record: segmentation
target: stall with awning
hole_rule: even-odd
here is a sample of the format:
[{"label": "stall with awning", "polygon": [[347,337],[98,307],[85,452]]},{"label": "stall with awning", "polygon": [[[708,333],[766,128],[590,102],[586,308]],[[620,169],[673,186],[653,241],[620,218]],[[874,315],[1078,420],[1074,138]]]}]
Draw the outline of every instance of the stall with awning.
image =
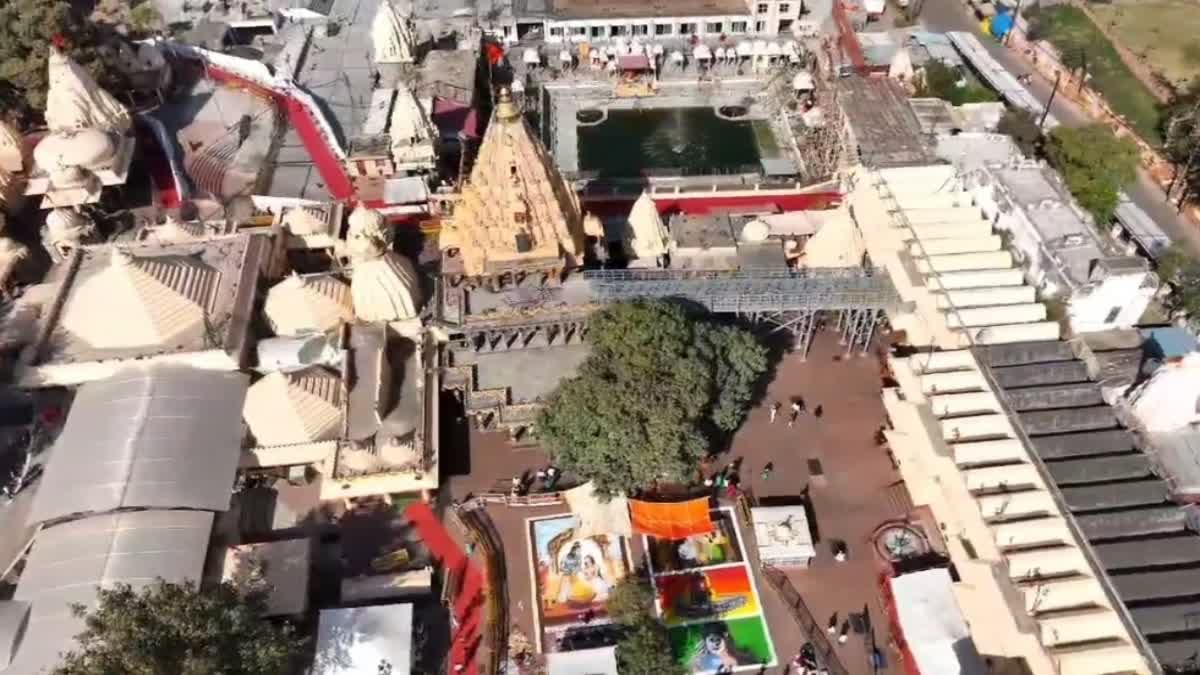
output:
[{"label": "stall with awning", "polygon": [[650,60],[643,54],[629,54],[618,57],[617,63],[620,71],[625,72],[643,72],[653,69]]}]

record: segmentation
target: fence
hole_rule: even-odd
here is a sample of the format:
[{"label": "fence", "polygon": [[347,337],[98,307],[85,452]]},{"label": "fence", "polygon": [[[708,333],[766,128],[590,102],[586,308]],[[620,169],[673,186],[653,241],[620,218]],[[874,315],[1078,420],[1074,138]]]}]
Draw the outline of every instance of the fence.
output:
[{"label": "fence", "polygon": [[484,657],[486,661],[485,675],[497,675],[502,672],[507,657],[509,601],[507,593],[507,573],[502,541],[490,517],[480,504],[461,506],[455,510],[470,539],[476,543],[483,552],[487,577],[487,583],[484,595],[487,603],[486,614],[487,627],[481,632],[483,638],[476,658]]},{"label": "fence", "polygon": [[839,659],[833,646],[829,641],[824,630],[817,624],[802,597],[789,580],[784,572],[770,565],[763,565],[762,571],[769,583],[773,586],[787,606],[807,640],[812,644],[816,652],[819,664],[825,668],[830,675],[850,675]]}]

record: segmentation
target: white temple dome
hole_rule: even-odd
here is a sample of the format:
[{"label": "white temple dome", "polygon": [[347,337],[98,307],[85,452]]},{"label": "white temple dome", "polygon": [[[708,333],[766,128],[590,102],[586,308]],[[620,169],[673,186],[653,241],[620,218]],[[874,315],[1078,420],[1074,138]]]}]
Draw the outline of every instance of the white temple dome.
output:
[{"label": "white temple dome", "polygon": [[56,48],[51,47],[48,63],[48,79],[49,83],[45,113],[47,124],[52,132],[57,132],[88,128],[123,134],[132,126],[132,120],[128,110],[110,94],[99,86],[85,69]]},{"label": "white temple dome", "polygon": [[348,236],[367,233],[382,233],[386,223],[384,216],[379,211],[368,208],[360,201],[348,218]]},{"label": "white temple dome", "polygon": [[384,251],[381,255],[356,263],[351,281],[351,290],[355,314],[362,320],[370,322],[406,321],[417,317],[419,309],[420,287],[415,271],[410,261],[393,251]]},{"label": "white temple dome", "polygon": [[81,167],[87,169],[102,167],[110,161],[116,153],[117,148],[112,137],[101,131],[94,129],[80,129],[51,134],[42,139],[35,148],[34,155],[37,165],[44,168],[53,175],[69,167]]},{"label": "white temple dome", "polygon": [[270,373],[251,386],[247,393],[242,417],[259,446],[286,445],[334,440],[340,435],[343,424],[344,387],[340,376],[320,366],[311,366],[302,370],[285,373],[278,371]]},{"label": "white temple dome", "polygon": [[263,313],[277,336],[295,336],[326,332],[345,322],[353,322],[354,316],[350,287],[342,281],[331,276],[303,277],[293,274],[268,290]]}]

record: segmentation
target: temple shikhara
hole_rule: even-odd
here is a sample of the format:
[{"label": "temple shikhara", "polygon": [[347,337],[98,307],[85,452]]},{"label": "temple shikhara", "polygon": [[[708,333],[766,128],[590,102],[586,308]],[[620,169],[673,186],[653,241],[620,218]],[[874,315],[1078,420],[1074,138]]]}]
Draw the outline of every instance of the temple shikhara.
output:
[{"label": "temple shikhara", "polygon": [[588,228],[576,193],[558,172],[506,89],[500,91],[492,121],[485,135],[469,177],[465,181],[452,215],[444,221],[437,244],[446,257],[441,273],[454,282],[499,284],[539,275],[548,280],[558,280],[566,270],[582,267],[589,237],[603,237],[603,232]]}]

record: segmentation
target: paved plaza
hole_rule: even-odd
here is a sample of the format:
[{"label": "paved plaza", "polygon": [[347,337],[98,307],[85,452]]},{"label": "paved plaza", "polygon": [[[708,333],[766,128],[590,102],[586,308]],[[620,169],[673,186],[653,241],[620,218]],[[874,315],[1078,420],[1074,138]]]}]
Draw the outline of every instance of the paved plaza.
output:
[{"label": "paved plaza", "polygon": [[[835,612],[839,626],[852,613],[868,612],[875,642],[887,662],[878,672],[898,675],[904,671],[889,643],[887,616],[880,597],[879,580],[885,569],[873,546],[872,535],[883,523],[922,518],[914,513],[885,448],[878,446],[874,435],[885,419],[880,397],[881,373],[879,360],[873,356],[846,356],[833,331],[817,334],[807,361],[789,353],[778,364],[763,399],[751,412],[728,452],[715,460],[716,467],[740,458],[742,483],[760,500],[799,496],[806,491],[818,554],[809,569],[788,570],[787,575],[822,628]],[[567,513],[567,506],[531,507],[493,505],[486,507],[504,543],[511,623],[532,639],[536,631],[528,520]],[[546,467],[549,459],[539,447],[513,447],[504,434],[469,432],[469,465],[448,480],[451,499],[504,489],[514,475]],[[779,664],[766,672],[780,673],[806,640],[780,596],[759,571],[753,535],[743,522],[739,524]],[[846,642],[838,646],[835,635],[829,637],[840,660],[850,674],[872,672],[868,636],[852,629]],[[795,397],[804,397],[807,409],[794,426],[788,427],[788,403]],[[641,536],[635,536],[629,548],[636,568],[646,559]],[[841,563],[834,559],[833,542],[844,542],[849,556]],[[774,423],[769,421],[769,404],[780,400],[783,409]],[[775,469],[765,481],[760,472],[769,461]],[[818,421],[813,414],[818,404],[823,414]],[[920,523],[928,534],[930,525]]]}]

